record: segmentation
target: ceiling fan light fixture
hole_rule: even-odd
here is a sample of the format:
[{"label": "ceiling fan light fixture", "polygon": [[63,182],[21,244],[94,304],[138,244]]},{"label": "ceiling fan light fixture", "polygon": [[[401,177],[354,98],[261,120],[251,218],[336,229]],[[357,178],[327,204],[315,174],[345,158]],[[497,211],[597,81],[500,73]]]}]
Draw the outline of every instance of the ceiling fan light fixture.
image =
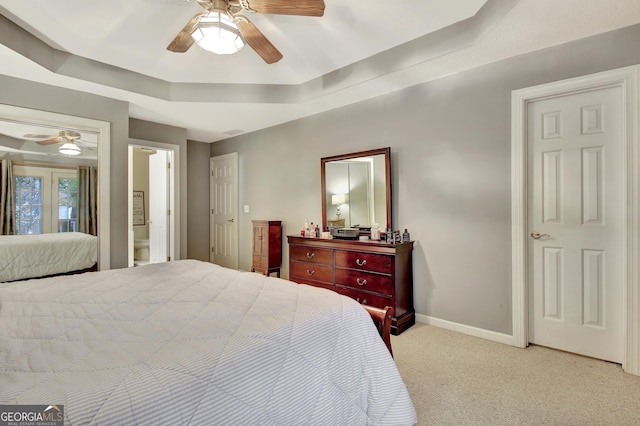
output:
[{"label": "ceiling fan light fixture", "polygon": [[208,51],[218,54],[232,54],[237,52],[245,45],[237,26],[231,17],[224,11],[215,10],[200,19],[191,34],[192,37],[199,46]]},{"label": "ceiling fan light fixture", "polygon": [[81,152],[81,150],[75,143],[71,142],[67,142],[60,146],[58,150],[60,154],[73,156],[75,155],[79,155]]}]

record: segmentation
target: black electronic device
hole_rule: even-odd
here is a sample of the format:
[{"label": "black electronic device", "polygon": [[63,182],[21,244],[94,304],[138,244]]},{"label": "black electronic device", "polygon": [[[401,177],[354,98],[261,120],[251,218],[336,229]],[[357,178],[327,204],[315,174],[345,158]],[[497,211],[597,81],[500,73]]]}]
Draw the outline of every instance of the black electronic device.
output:
[{"label": "black electronic device", "polygon": [[331,228],[331,234],[333,238],[342,239],[359,239],[359,229],[355,228]]}]

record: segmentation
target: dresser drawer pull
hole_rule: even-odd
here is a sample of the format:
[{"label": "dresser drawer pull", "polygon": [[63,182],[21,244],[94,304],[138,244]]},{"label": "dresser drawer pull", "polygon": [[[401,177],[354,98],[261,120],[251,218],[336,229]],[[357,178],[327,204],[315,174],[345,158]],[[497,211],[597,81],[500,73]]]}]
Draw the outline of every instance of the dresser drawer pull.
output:
[{"label": "dresser drawer pull", "polygon": [[311,270],[307,269],[307,271],[306,271],[309,276],[313,276],[315,272],[315,270]]},{"label": "dresser drawer pull", "polygon": [[367,305],[367,300],[365,299],[364,298],[361,302],[360,298],[355,299],[358,301],[356,302],[363,304],[363,305]]},{"label": "dresser drawer pull", "polygon": [[311,252],[312,253],[307,252],[306,254],[309,259],[313,259],[315,257],[315,253]]},{"label": "dresser drawer pull", "polygon": [[361,281],[360,278],[356,278],[358,279],[356,280],[358,285],[363,286],[367,284],[367,280],[365,279]]},{"label": "dresser drawer pull", "polygon": [[359,258],[357,259],[356,260],[356,264],[359,266],[365,266],[367,262],[366,259],[362,261],[361,262]]}]

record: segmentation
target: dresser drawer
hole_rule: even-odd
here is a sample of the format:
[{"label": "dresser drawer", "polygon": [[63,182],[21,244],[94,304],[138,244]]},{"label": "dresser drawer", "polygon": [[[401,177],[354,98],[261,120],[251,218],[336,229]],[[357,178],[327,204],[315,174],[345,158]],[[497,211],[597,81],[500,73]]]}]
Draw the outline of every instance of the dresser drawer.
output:
[{"label": "dresser drawer", "polygon": [[324,249],[312,247],[304,246],[290,245],[290,259],[293,260],[303,262],[308,262],[327,265],[332,265],[333,261],[333,251],[329,249]]},{"label": "dresser drawer", "polygon": [[333,285],[333,267],[326,265],[315,264],[307,262],[290,262],[290,275],[292,281],[296,281],[296,278],[305,281],[309,280],[323,282]]},{"label": "dresser drawer", "polygon": [[339,293],[349,297],[353,299],[362,304],[377,307],[382,309],[387,306],[391,306],[394,307],[393,299],[390,297],[384,297],[380,295],[373,294],[359,291],[355,289],[349,287],[345,287],[337,285],[335,290]]},{"label": "dresser drawer", "polygon": [[394,310],[391,332],[396,335],[401,333],[415,323],[415,311],[413,307],[413,282],[412,259],[413,241],[397,244],[388,244],[384,242],[313,238],[291,235],[287,239],[289,246],[289,278],[292,282],[326,288],[351,298],[363,304],[380,308],[391,306]]},{"label": "dresser drawer", "polygon": [[323,282],[315,282],[311,280],[308,280],[298,279],[298,281],[293,281],[299,284],[306,284],[314,287],[323,288],[328,290],[335,291],[335,286],[329,283]]},{"label": "dresser drawer", "polygon": [[392,256],[388,256],[379,254],[363,253],[348,251],[344,251],[336,250],[335,257],[336,267],[351,268],[366,271],[378,272],[382,273],[391,274],[392,270],[391,269]]},{"label": "dresser drawer", "polygon": [[355,270],[336,268],[335,275],[335,280],[336,284],[355,288],[356,289],[369,291],[379,293],[390,296],[392,295],[392,282],[391,277],[387,276],[370,274]]}]

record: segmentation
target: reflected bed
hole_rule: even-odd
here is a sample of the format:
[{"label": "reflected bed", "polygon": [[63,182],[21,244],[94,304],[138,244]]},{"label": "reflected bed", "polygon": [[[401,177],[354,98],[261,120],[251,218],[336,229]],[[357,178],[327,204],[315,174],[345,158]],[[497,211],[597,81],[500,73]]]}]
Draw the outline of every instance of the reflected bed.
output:
[{"label": "reflected bed", "polygon": [[96,266],[97,260],[97,237],[79,232],[69,232],[65,233],[55,233],[27,235],[0,235],[0,282],[4,282],[62,274],[89,269]]},{"label": "reflected bed", "polygon": [[321,424],[325,425],[386,424],[407,425],[416,423],[415,410],[392,358],[368,314],[357,302],[334,292],[255,273],[237,271],[192,259],[138,267],[11,283],[0,284],[0,341],[4,354],[0,361],[0,404],[63,404],[67,424],[140,424],[144,423],[245,425],[256,424]]}]

